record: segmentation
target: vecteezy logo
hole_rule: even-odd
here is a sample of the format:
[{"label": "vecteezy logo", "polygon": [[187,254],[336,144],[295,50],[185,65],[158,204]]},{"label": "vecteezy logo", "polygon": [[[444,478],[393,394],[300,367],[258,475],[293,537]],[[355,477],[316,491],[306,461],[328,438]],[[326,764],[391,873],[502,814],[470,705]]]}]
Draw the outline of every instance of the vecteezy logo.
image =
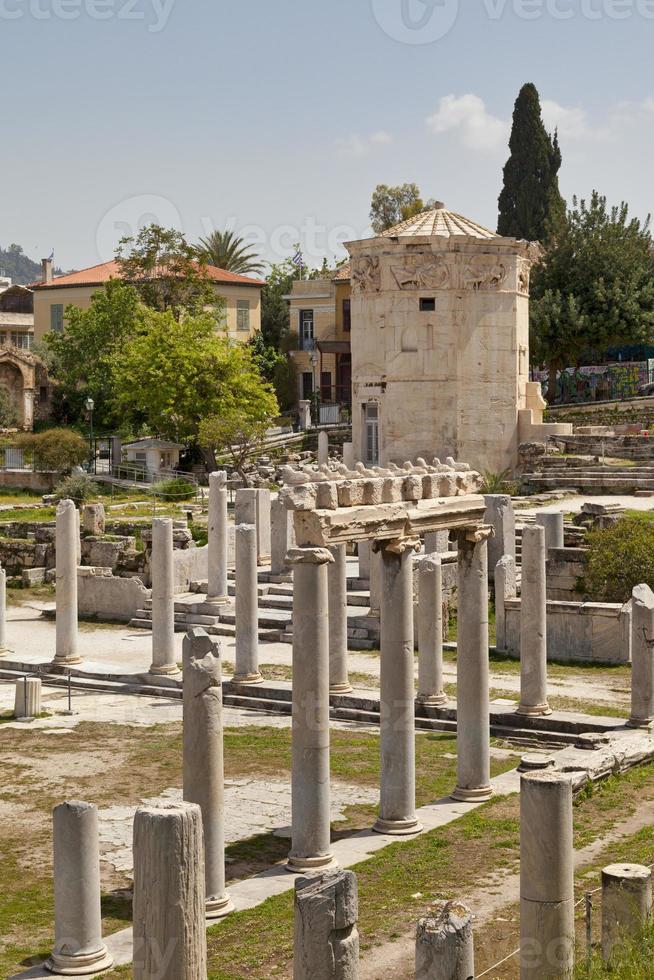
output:
[{"label": "vecteezy logo", "polygon": [[181,228],[181,216],[175,205],[167,199],[157,195],[147,194],[134,196],[123,200],[111,208],[99,222],[96,234],[96,246],[98,255],[102,263],[111,260],[121,238],[128,237],[136,237],[142,229],[153,223],[166,228],[174,227]]},{"label": "vecteezy logo", "polygon": [[432,43],[446,36],[455,24],[459,11],[459,0],[372,0],[372,7],[375,18],[382,29],[388,36],[400,42],[415,45]]}]

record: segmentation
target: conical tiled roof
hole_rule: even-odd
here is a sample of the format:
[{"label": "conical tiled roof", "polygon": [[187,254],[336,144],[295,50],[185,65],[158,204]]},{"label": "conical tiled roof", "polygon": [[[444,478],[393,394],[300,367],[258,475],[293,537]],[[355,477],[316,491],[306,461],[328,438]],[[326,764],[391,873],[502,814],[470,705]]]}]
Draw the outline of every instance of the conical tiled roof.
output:
[{"label": "conical tiled roof", "polygon": [[434,208],[420,213],[386,230],[381,234],[385,237],[407,237],[430,236],[449,237],[457,235],[463,235],[479,239],[493,239],[501,237],[494,232],[461,215],[447,210],[444,204],[438,202]]}]

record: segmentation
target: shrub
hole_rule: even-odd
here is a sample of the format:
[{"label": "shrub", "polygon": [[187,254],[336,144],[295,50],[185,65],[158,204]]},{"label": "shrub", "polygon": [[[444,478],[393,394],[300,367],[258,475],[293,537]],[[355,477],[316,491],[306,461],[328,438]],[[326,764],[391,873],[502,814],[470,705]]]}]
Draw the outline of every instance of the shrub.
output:
[{"label": "shrub", "polygon": [[516,495],[518,490],[518,484],[511,480],[511,469],[506,469],[500,472],[494,472],[486,470],[482,472],[483,482],[480,492],[487,495],[502,494]]},{"label": "shrub", "polygon": [[182,501],[192,499],[196,496],[197,490],[196,485],[189,481],[179,477],[173,479],[165,480],[152,485],[151,492],[154,496],[163,498],[168,501]]},{"label": "shrub", "polygon": [[96,497],[100,492],[99,486],[85,474],[80,473],[66,477],[54,489],[54,494],[57,501],[68,499],[72,499],[78,508],[84,503]]},{"label": "shrub", "polygon": [[582,584],[585,593],[595,601],[625,602],[630,598],[634,587],[644,583],[654,589],[654,524],[631,517],[623,517],[613,527],[591,531],[586,538],[589,548],[586,570]]},{"label": "shrub", "polygon": [[88,461],[90,452],[88,443],[82,436],[72,430],[63,428],[56,428],[47,430],[37,434],[22,434],[17,441],[17,445],[33,456],[36,466],[41,470],[58,472],[63,475],[69,474],[74,467]]}]

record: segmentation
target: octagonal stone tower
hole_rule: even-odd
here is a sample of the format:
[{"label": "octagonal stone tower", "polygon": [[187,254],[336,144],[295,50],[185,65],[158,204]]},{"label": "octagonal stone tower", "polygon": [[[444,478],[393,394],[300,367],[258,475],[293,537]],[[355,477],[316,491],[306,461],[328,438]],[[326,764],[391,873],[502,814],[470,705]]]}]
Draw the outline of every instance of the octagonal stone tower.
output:
[{"label": "octagonal stone tower", "polygon": [[[517,466],[519,442],[541,434],[542,409],[539,386],[529,383],[529,287],[531,267],[540,254],[539,245],[500,236],[438,203],[434,209],[421,213],[374,238],[346,243],[351,256],[352,314],[353,441],[356,458],[367,463],[400,463],[408,459],[452,456],[469,462],[474,468],[499,471]],[[526,433],[519,436],[519,420]]]}]

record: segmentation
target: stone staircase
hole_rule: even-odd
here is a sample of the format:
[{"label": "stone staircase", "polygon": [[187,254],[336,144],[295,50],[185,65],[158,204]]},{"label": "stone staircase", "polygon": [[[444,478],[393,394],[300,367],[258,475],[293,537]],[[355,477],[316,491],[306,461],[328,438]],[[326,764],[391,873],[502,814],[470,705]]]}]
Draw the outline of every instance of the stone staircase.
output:
[{"label": "stone staircase", "polygon": [[596,495],[650,493],[654,494],[654,466],[637,465],[633,466],[595,464],[590,461],[567,458],[560,459],[550,458],[539,472],[525,473],[522,478],[523,488],[531,493],[560,489],[569,489],[576,492]]}]

